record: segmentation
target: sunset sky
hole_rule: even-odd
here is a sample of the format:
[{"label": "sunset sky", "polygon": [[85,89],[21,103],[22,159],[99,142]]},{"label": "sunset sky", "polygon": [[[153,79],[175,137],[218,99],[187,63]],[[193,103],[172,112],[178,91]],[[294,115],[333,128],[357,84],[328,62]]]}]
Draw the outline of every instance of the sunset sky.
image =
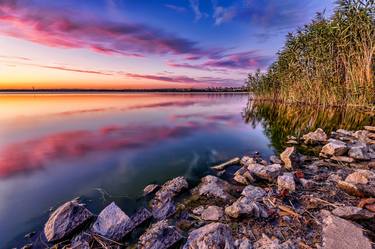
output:
[{"label": "sunset sky", "polygon": [[287,33],[310,21],[317,11],[326,11],[326,15],[332,12],[333,0],[184,0],[66,0],[62,1],[46,0],[0,0],[0,89],[16,88],[163,88],[208,87],[239,86],[243,84],[246,74],[258,68],[265,69],[275,58],[276,52],[282,47]]}]

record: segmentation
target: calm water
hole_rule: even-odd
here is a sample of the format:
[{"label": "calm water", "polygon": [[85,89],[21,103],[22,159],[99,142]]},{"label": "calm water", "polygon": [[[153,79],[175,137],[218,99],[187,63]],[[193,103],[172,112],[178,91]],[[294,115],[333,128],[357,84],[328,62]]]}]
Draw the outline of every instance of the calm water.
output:
[{"label": "calm water", "polygon": [[209,166],[233,157],[253,153],[258,150],[266,157],[283,148],[283,141],[286,135],[297,134],[320,127],[330,130],[338,128],[354,129],[365,124],[374,124],[374,119],[371,115],[350,110],[319,110],[249,102],[246,94],[149,94],[45,95],[0,95],[0,248],[9,248],[27,243],[24,235],[32,231],[40,231],[48,217],[50,207],[56,207],[66,201],[80,195],[90,210],[97,213],[113,199],[126,212],[131,214],[142,201],[141,197],[144,186],[151,183],[161,183],[176,176],[183,175],[191,181],[196,181],[209,170]]}]

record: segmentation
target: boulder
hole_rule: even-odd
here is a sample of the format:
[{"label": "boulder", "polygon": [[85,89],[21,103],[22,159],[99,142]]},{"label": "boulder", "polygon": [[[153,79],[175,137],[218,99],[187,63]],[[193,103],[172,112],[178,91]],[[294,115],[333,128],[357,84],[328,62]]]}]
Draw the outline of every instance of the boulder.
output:
[{"label": "boulder", "polygon": [[167,220],[162,220],[150,226],[143,235],[140,236],[137,247],[139,249],[166,249],[172,246],[182,239],[182,236],[177,230],[174,226],[169,225]]},{"label": "boulder", "polygon": [[158,187],[159,189],[159,185],[155,184],[151,184],[149,185],[148,185],[144,188],[143,193],[144,197],[145,196],[154,192],[154,190],[155,192]]},{"label": "boulder", "polygon": [[303,139],[305,144],[322,144],[327,142],[327,134],[320,128],[319,128],[315,130],[317,131],[306,133],[308,134],[303,135],[302,139]]},{"label": "boulder", "polygon": [[126,232],[126,234],[127,234],[146,221],[152,217],[152,214],[148,209],[144,208],[140,208],[130,217],[131,221],[131,222]]},{"label": "boulder", "polygon": [[219,178],[214,176],[209,175],[204,177],[203,177],[199,186],[198,187],[198,194],[202,196],[213,197],[225,200],[226,201],[234,198],[229,194],[231,187],[229,183]]},{"label": "boulder", "polygon": [[348,148],[345,143],[339,140],[333,139],[329,139],[327,144],[323,146],[321,151],[319,152],[322,154],[328,156],[341,156],[345,154],[348,150]]},{"label": "boulder", "polygon": [[297,153],[295,147],[287,147],[280,155],[280,157],[284,164],[284,167],[287,169],[291,169],[295,166],[297,159]]},{"label": "boulder", "polygon": [[375,173],[371,172],[373,171],[365,170],[358,170],[353,173],[349,174],[346,178],[345,181],[352,184],[367,184],[370,180],[375,179]]},{"label": "boulder", "polygon": [[291,173],[284,173],[283,175],[279,176],[277,180],[278,188],[279,191],[287,190],[290,192],[294,192],[296,188],[293,174]]},{"label": "boulder", "polygon": [[152,200],[151,204],[152,214],[155,219],[159,220],[163,220],[173,215],[176,211],[176,207],[174,202],[170,199],[158,200],[159,199],[155,200]]},{"label": "boulder", "polygon": [[271,165],[265,166],[258,164],[250,164],[248,167],[248,169],[252,175],[253,175],[261,179],[267,180],[271,182],[275,181],[276,179],[279,175],[281,171],[281,165],[277,164],[273,164]]},{"label": "boulder", "polygon": [[350,148],[348,152],[348,155],[352,158],[358,160],[370,160],[371,158],[369,154],[368,155],[369,150],[366,145],[366,144],[359,142],[355,144],[350,146]]},{"label": "boulder", "polygon": [[272,155],[271,157],[270,155],[270,162],[274,164],[281,164],[282,163],[281,159],[277,156],[276,155]]},{"label": "boulder", "polygon": [[76,229],[84,224],[90,220],[94,216],[89,210],[84,207],[84,205],[79,203],[77,199],[67,202],[61,206],[52,213],[44,227],[44,233],[48,241],[53,241],[60,240],[72,234]]},{"label": "boulder", "polygon": [[173,179],[168,181],[164,184],[162,186],[160,190],[156,192],[155,197],[155,199],[163,200],[166,199],[170,199],[174,197],[178,194],[184,189],[186,189],[188,188],[188,184],[185,178],[183,177],[177,177]]},{"label": "boulder", "polygon": [[231,205],[225,208],[225,213],[229,216],[233,218],[237,218],[241,215],[252,216],[259,218],[260,217],[265,218],[269,217],[267,212],[259,203],[248,197],[243,196],[238,199]]},{"label": "boulder", "polygon": [[251,199],[255,201],[259,201],[267,194],[265,190],[263,190],[263,188],[250,185],[249,185],[245,187],[242,192],[241,195]]},{"label": "boulder", "polygon": [[243,167],[241,168],[235,172],[234,177],[233,179],[237,182],[242,184],[247,185],[251,183],[255,182],[255,180],[252,176],[248,169],[245,167]]},{"label": "boulder", "polygon": [[201,217],[203,220],[210,221],[217,221],[222,218],[222,217],[224,213],[222,208],[217,206],[210,206],[203,210],[203,212],[201,213]]},{"label": "boulder", "polygon": [[269,238],[267,235],[263,234],[262,233],[262,238],[255,242],[253,248],[256,249],[297,249],[298,247],[290,240],[285,241],[284,243],[280,243],[280,241],[276,238]]},{"label": "boulder", "polygon": [[125,235],[128,230],[128,227],[131,226],[131,219],[113,202],[101,211],[92,227],[92,232],[100,235],[106,238],[117,241],[121,240]]},{"label": "boulder", "polygon": [[221,223],[212,223],[192,231],[189,235],[186,243],[183,247],[183,249],[234,249],[234,240],[230,229],[228,226]]},{"label": "boulder", "polygon": [[368,219],[372,219],[375,217],[375,213],[369,211],[359,207],[351,206],[345,206],[343,207],[338,207],[332,211],[332,215],[333,214],[342,218],[346,219],[357,220]]},{"label": "boulder", "polygon": [[352,249],[356,248],[367,249],[372,249],[371,242],[363,233],[363,230],[360,226],[356,225],[351,222],[333,215],[329,212],[324,209],[321,213],[323,219],[323,223],[322,240],[324,249]]}]

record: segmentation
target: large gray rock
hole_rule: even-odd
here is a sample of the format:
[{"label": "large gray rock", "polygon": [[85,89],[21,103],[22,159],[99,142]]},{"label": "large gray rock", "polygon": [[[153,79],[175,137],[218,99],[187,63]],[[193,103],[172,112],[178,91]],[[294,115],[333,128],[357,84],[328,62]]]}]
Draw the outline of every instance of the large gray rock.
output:
[{"label": "large gray rock", "polygon": [[130,217],[131,221],[125,234],[125,235],[132,231],[132,230],[146,221],[152,217],[152,214],[148,209],[144,208],[140,208]]},{"label": "large gray rock", "polygon": [[168,181],[164,184],[162,185],[161,189],[157,191],[155,195],[155,199],[163,200],[164,199],[170,199],[174,197],[178,194],[184,189],[186,189],[188,188],[188,184],[185,178],[183,177],[177,177],[173,179]]},{"label": "large gray rock", "polygon": [[329,143],[328,143],[322,147],[321,154],[328,156],[340,156],[345,154],[348,150],[347,144],[343,142],[338,140],[333,139],[329,139]]},{"label": "large gray rock", "polygon": [[280,157],[284,164],[284,167],[289,170],[293,168],[298,160],[298,156],[295,147],[287,147],[280,155]]},{"label": "large gray rock", "polygon": [[46,237],[48,241],[53,241],[60,240],[70,235],[75,230],[82,225],[88,221],[93,217],[93,214],[75,199],[71,201],[67,202],[61,206],[52,213],[44,227],[44,232]]},{"label": "large gray rock", "polygon": [[206,209],[205,208],[201,214],[201,218],[204,220],[209,221],[217,221],[223,217],[224,213],[222,208],[217,206],[208,206]]},{"label": "large gray rock", "polygon": [[272,239],[267,236],[268,235],[262,234],[262,238],[255,242],[254,245],[253,249],[297,249],[298,247],[290,240],[285,241],[284,243],[280,243],[280,241],[276,238],[274,238]]},{"label": "large gray rock", "polygon": [[267,180],[271,182],[275,181],[278,176],[280,175],[281,171],[281,165],[277,164],[267,165],[269,166],[264,166],[260,164],[250,164],[249,166],[248,164],[248,169],[252,175],[253,175],[261,179]]},{"label": "large gray rock", "polygon": [[233,218],[237,218],[241,215],[252,216],[259,218],[260,217],[265,218],[269,217],[267,212],[259,203],[248,197],[243,196],[239,198],[233,203],[233,204],[225,208],[225,213],[229,216]]},{"label": "large gray rock", "polygon": [[106,238],[117,241],[121,240],[126,234],[128,230],[129,226],[131,226],[131,219],[113,202],[101,211],[92,227],[93,232],[102,236]]},{"label": "large gray rock", "polygon": [[202,196],[213,197],[225,200],[226,201],[234,198],[229,194],[231,187],[229,183],[219,178],[214,176],[209,175],[204,177],[203,177],[199,186],[198,187],[198,194]]},{"label": "large gray rock", "polygon": [[183,247],[183,249],[234,249],[234,242],[232,234],[230,229],[228,226],[221,223],[212,223],[192,231],[189,235],[186,243]]},{"label": "large gray rock", "polygon": [[279,176],[277,180],[278,188],[279,191],[287,190],[290,192],[294,192],[296,188],[293,174],[291,173],[284,173],[283,175]]},{"label": "large gray rock", "polygon": [[369,154],[369,149],[366,144],[361,142],[357,142],[356,144],[351,145],[349,151],[348,150],[348,155],[352,158],[358,160],[370,160],[371,158]]},{"label": "large gray rock", "polygon": [[327,142],[327,134],[320,128],[319,128],[315,130],[317,131],[306,133],[308,134],[303,135],[302,139],[303,139],[305,144],[321,144]]},{"label": "large gray rock", "polygon": [[159,200],[157,199],[158,200],[153,200],[151,204],[152,212],[153,217],[158,220],[162,220],[167,218],[173,215],[176,211],[176,207],[174,202],[170,199]]},{"label": "large gray rock", "polygon": [[372,219],[375,217],[375,213],[369,211],[359,207],[351,206],[346,206],[342,207],[339,207],[335,208],[332,212],[333,214],[342,218],[354,220],[371,219]]},{"label": "large gray rock", "polygon": [[174,226],[169,225],[167,220],[162,220],[150,226],[146,231],[139,239],[137,247],[139,249],[166,249],[172,246],[180,240],[182,239],[182,236],[177,230]]},{"label": "large gray rock", "polygon": [[357,225],[356,225],[351,222],[333,215],[324,209],[321,213],[323,220],[323,231],[322,235],[323,247],[325,249],[372,249],[371,242],[363,233],[363,229]]},{"label": "large gray rock", "polygon": [[259,201],[266,195],[266,191],[263,188],[250,185],[247,185],[243,190],[241,194],[242,195],[255,201]]},{"label": "large gray rock", "polygon": [[234,177],[233,179],[237,182],[242,184],[247,185],[254,182],[255,180],[252,176],[248,169],[245,167],[241,167],[240,169],[235,172]]}]

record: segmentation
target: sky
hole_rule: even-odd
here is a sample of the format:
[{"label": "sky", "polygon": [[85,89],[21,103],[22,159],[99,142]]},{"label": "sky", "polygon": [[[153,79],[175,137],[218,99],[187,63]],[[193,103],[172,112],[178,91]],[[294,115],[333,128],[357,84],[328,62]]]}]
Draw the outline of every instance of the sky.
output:
[{"label": "sky", "polygon": [[282,48],[286,34],[311,21],[316,12],[325,11],[327,16],[332,12],[334,0],[94,0],[66,0],[62,1],[40,0],[0,0],[0,89],[83,88],[121,89],[148,88],[193,88],[239,86],[243,85],[247,74],[257,69],[265,70],[275,60],[277,51]]}]

